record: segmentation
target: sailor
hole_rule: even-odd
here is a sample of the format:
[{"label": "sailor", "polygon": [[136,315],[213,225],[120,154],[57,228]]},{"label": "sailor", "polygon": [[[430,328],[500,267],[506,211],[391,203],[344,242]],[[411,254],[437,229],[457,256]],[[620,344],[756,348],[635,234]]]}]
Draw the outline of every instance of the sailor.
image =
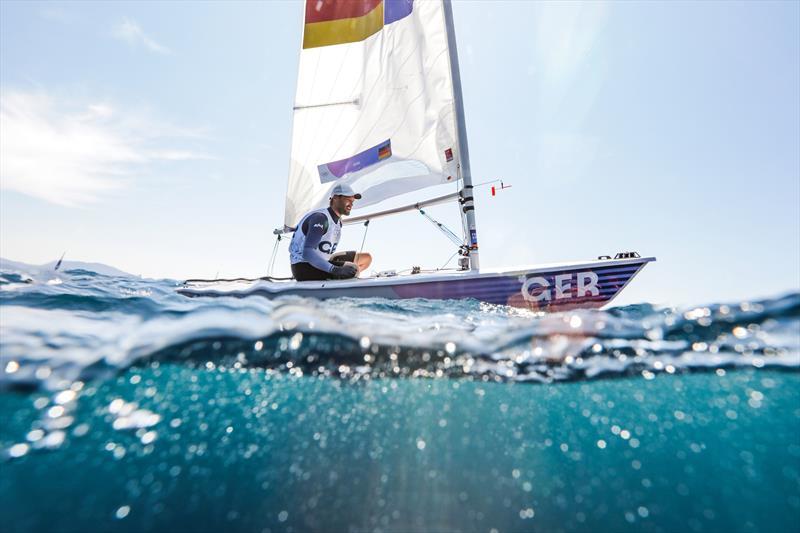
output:
[{"label": "sailor", "polygon": [[344,279],[354,278],[371,264],[372,258],[369,253],[358,253],[350,251],[336,253],[342,227],[341,216],[350,214],[354,200],[361,199],[361,194],[356,194],[349,185],[337,184],[331,191],[329,207],[310,211],[299,222],[292,238],[289,248],[292,274],[297,281]]}]

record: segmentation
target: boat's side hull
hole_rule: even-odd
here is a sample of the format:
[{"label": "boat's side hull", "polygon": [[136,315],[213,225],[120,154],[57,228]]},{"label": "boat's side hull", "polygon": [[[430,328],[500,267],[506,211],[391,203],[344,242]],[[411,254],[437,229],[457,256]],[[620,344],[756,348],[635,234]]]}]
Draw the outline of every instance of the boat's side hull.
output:
[{"label": "boat's side hull", "polygon": [[567,269],[553,272],[541,273],[534,272],[513,276],[500,276],[455,282],[439,282],[400,286],[395,289],[401,298],[421,297],[435,299],[450,299],[473,298],[490,303],[546,311],[553,311],[574,308],[595,308],[600,307],[611,301],[639,271],[645,264],[631,265],[590,269]]},{"label": "boat's side hull", "polygon": [[348,281],[271,283],[259,282],[246,287],[186,287],[178,291],[187,296],[231,296],[240,297],[257,295],[271,298],[287,295],[294,295],[324,299],[344,297],[402,299],[418,298],[435,299],[459,299],[472,298],[484,302],[543,311],[557,311],[578,308],[597,308],[609,303],[652,258],[616,261],[598,261],[589,263],[478,274],[468,272],[448,275],[423,275]]}]

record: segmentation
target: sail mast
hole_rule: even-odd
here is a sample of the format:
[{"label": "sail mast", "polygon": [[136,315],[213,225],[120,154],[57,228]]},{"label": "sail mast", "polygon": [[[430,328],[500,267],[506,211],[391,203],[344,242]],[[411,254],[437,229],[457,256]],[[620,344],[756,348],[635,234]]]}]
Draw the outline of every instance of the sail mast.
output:
[{"label": "sail mast", "polygon": [[465,122],[460,74],[451,2],[450,0],[442,0],[443,4],[451,73],[453,87],[459,165],[463,182],[463,193],[462,216],[466,221],[468,245],[470,249],[470,270],[479,270],[479,259],[473,188],[469,159],[469,154]]}]

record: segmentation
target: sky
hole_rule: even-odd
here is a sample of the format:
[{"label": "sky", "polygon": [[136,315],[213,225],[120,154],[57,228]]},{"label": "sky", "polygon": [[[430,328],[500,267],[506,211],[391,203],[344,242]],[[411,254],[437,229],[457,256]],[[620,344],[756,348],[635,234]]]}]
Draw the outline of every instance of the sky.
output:
[{"label": "sky", "polygon": [[[678,305],[744,300],[800,290],[800,2],[545,2],[476,0],[453,2],[473,182],[501,179],[512,186],[492,197],[486,185],[476,192],[476,215],[482,268],[583,260],[632,250],[655,257],[615,303],[647,302]],[[106,263],[135,274],[158,278],[266,275],[274,243],[272,229],[282,225],[303,6],[299,1],[195,2],[22,2],[4,0],[0,2],[0,257],[39,265],[58,258]],[[416,212],[372,222],[363,248],[373,253],[375,270],[441,266],[455,250],[448,239]],[[339,249],[359,249],[364,236],[363,227],[346,227]],[[447,204],[428,211],[456,231],[460,227],[455,207]],[[279,250],[274,274],[289,272],[285,241]]]}]

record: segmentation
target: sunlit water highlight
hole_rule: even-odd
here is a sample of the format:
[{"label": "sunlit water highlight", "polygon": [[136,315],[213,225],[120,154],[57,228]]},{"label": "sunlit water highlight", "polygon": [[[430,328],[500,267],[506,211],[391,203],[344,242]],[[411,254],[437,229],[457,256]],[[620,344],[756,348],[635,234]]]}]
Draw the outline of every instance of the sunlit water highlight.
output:
[{"label": "sunlit water highlight", "polygon": [[789,531],[800,518],[800,296],[676,309],[644,306],[543,315],[471,301],[446,302],[422,300],[188,299],[175,293],[177,282],[103,276],[89,271],[16,271],[0,272],[0,409],[6,422],[0,429],[0,512],[13,531],[233,530],[238,531],[460,530],[475,531]]}]

